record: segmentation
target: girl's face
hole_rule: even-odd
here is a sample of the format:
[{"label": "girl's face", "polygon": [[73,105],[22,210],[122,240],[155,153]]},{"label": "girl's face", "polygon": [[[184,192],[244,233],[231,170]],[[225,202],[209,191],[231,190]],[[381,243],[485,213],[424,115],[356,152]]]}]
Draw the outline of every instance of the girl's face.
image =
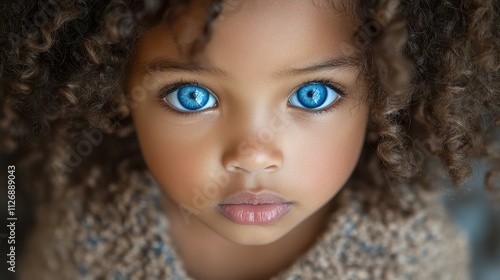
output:
[{"label": "girl's face", "polygon": [[185,223],[200,223],[230,241],[241,244],[266,244],[281,238],[307,219],[312,219],[337,193],[347,181],[357,162],[365,136],[368,109],[363,99],[366,88],[362,80],[357,78],[360,70],[356,60],[344,51],[347,45],[352,45],[356,23],[353,19],[320,1],[279,0],[275,1],[240,1],[236,6],[226,7],[215,23],[211,38],[200,53],[192,61],[183,51],[183,44],[188,44],[196,38],[203,23],[205,9],[192,9],[171,28],[163,24],[147,32],[140,38],[132,62],[126,87],[131,99],[132,115],[144,158],[167,198],[169,205],[179,212],[167,214],[183,216]]}]

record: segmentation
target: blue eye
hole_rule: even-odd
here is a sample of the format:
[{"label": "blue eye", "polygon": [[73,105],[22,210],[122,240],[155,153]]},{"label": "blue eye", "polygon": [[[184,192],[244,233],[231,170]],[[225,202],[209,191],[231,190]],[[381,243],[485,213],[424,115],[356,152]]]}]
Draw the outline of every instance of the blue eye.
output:
[{"label": "blue eye", "polygon": [[293,93],[288,102],[293,106],[313,110],[318,110],[327,107],[340,97],[340,94],[333,89],[331,87],[319,82],[312,82],[302,86],[297,90]]},{"label": "blue eye", "polygon": [[198,111],[216,106],[216,100],[214,96],[205,88],[197,85],[184,85],[177,88],[163,98],[167,103],[177,110],[185,112]]}]

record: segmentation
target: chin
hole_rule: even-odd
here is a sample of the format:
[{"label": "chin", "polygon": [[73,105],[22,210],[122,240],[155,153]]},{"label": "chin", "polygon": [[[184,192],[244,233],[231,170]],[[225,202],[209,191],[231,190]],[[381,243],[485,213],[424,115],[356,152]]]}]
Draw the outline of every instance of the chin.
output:
[{"label": "chin", "polygon": [[228,241],[236,244],[250,246],[267,245],[275,242],[279,240],[285,236],[291,230],[287,230],[277,225],[268,225],[264,226],[260,225],[233,225],[230,229],[226,228],[220,231],[216,231],[220,236]]}]

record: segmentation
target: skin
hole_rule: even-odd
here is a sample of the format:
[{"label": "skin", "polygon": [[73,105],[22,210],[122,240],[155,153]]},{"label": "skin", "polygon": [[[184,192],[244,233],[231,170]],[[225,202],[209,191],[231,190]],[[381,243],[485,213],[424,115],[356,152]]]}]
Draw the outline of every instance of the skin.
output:
[{"label": "skin", "polygon": [[[140,39],[133,57],[126,86],[132,101],[130,107],[144,159],[163,191],[165,212],[172,224],[171,236],[189,274],[204,279],[260,279],[272,276],[288,266],[314,243],[331,211],[330,201],[346,183],[357,163],[365,137],[369,109],[363,98],[366,87],[355,64],[304,71],[290,71],[317,65],[329,59],[340,59],[348,54],[342,53],[342,44],[351,43],[357,25],[352,18],[333,9],[322,7],[312,1],[294,0],[244,1],[235,9],[228,9],[218,18],[211,39],[193,61],[183,51],[202,25],[203,9],[192,8],[179,24],[169,29],[163,24],[146,32]],[[266,225],[241,225],[228,220],[214,207],[230,195],[241,190],[255,192],[269,190],[294,203],[291,210],[276,222]],[[167,86],[180,81],[195,81],[211,90],[217,100],[217,106],[192,115],[178,115],[165,108],[165,102],[156,96]],[[289,97],[299,86],[313,80],[328,80],[343,90],[345,96],[335,101],[333,110],[319,114],[289,105]],[[162,70],[145,71],[152,62]],[[183,63],[184,70],[165,66]],[[156,62],[167,59],[170,64]],[[205,71],[192,70],[201,66]]]}]

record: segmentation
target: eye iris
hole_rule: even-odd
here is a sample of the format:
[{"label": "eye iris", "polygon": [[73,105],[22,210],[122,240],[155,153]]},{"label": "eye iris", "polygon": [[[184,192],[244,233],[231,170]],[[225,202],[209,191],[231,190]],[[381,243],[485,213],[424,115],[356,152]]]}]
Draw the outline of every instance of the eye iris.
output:
[{"label": "eye iris", "polygon": [[185,86],[178,89],[178,97],[179,103],[187,109],[192,110],[198,110],[204,107],[207,103],[209,99],[209,93],[202,88],[194,86]]},{"label": "eye iris", "polygon": [[320,84],[310,84],[300,88],[297,94],[298,101],[306,108],[315,108],[321,106],[325,101],[327,97],[327,88]]}]

